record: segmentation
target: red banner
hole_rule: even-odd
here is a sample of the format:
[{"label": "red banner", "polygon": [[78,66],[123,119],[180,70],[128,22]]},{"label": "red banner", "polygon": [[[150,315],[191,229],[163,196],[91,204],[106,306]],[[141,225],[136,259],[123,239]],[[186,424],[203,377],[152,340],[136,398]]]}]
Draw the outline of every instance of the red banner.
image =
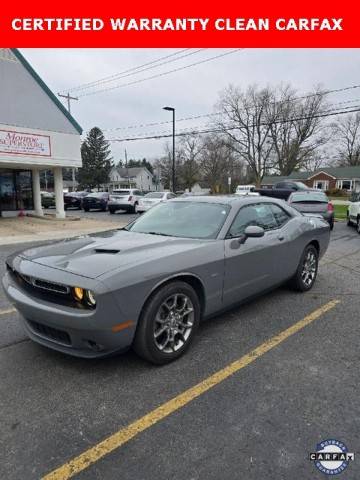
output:
[{"label": "red banner", "polygon": [[360,47],[359,20],[359,2],[339,2],[335,4],[325,0],[292,2],[286,1],[269,2],[227,3],[212,4],[208,1],[148,2],[141,5],[134,2],[93,3],[84,0],[55,2],[40,1],[21,4],[14,2],[2,2],[0,9],[0,44],[4,47],[203,47]]}]

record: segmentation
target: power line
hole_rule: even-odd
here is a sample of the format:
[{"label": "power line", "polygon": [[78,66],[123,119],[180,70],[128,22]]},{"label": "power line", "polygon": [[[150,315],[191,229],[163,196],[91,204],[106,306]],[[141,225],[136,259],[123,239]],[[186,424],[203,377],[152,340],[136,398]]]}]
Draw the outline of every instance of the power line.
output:
[{"label": "power line", "polygon": [[[263,126],[267,126],[273,124],[278,124],[287,123],[292,121],[296,121],[309,119],[314,118],[320,118],[333,116],[355,112],[360,112],[360,106],[356,107],[358,108],[352,110],[338,111],[330,113],[314,115],[312,116],[294,117],[290,119],[286,120],[282,120],[271,122],[272,123],[261,122],[255,125],[251,125],[248,127],[254,127],[258,125]],[[222,129],[216,128],[204,130],[195,130],[188,132],[180,132],[175,134],[176,138],[177,137],[185,136],[191,134],[197,135],[198,134],[221,133],[225,131],[235,130],[239,128],[239,126],[232,126],[230,127],[226,127]],[[163,135],[159,135],[138,137],[134,137],[115,139],[107,139],[108,141],[113,142],[119,142],[132,141],[169,138],[173,136],[172,134],[165,134]]]},{"label": "power line", "polygon": [[147,66],[152,65],[166,59],[179,55],[184,52],[191,50],[191,48],[187,48],[159,58],[131,68],[117,73],[106,77],[104,77],[94,81],[78,85],[69,89],[69,92],[85,89],[94,86],[99,83],[111,81],[111,79],[116,79],[118,76],[132,72],[133,72]]},{"label": "power line", "polygon": [[[287,100],[284,100],[283,103],[287,101],[294,101],[299,99],[303,99],[310,98],[314,96],[325,95],[342,92],[354,89],[360,89],[360,84],[337,89],[327,90],[325,91],[313,93]],[[159,122],[154,122],[141,124],[137,124],[128,126],[102,129],[102,130],[107,132],[139,128],[156,126],[171,123],[171,121],[163,121]],[[205,114],[193,115],[178,119],[177,123],[179,122],[193,120],[201,118],[209,117],[221,115],[223,112],[214,112]],[[339,102],[331,105],[337,105],[349,103],[354,102],[359,100],[357,99]],[[276,102],[281,103],[282,101]]]},{"label": "power line", "polygon": [[137,80],[130,82],[109,87],[91,92],[85,93],[78,96],[81,97],[88,96],[109,91],[116,89],[141,83],[150,80],[164,76],[202,64],[224,57],[238,52],[239,51],[244,50],[244,48],[240,48],[221,54],[190,64],[174,69]]},{"label": "power line", "polygon": [[[155,135],[162,134],[166,134],[171,131],[167,130],[157,130],[159,131],[154,131],[142,133],[138,133],[131,136],[126,138],[132,138],[134,137]],[[352,103],[356,101],[359,101],[360,99],[349,100],[344,102],[339,102],[332,104],[331,104],[326,107],[333,107],[347,103]],[[195,127],[188,127],[183,129],[178,133],[183,133],[190,132],[190,133],[195,129],[193,128]],[[340,109],[338,108],[328,108],[324,110],[320,113],[325,113],[334,111]],[[341,108],[345,109],[352,109],[356,107],[353,105],[351,105],[347,107],[345,106]],[[200,125],[196,127],[195,128],[201,128],[206,127],[206,125],[205,125]],[[229,124],[229,128],[233,127]],[[109,140],[112,141],[111,137]]]},{"label": "power line", "polygon": [[[126,74],[117,74],[115,78],[110,79],[103,81],[99,81],[93,85],[88,86],[77,89],[76,91],[81,91],[92,88],[100,87],[107,84],[123,78],[131,77],[147,71],[156,68],[172,63],[196,54],[205,50],[205,48],[202,48],[180,56],[171,60],[169,60],[150,66],[141,69],[137,68],[136,71],[131,71],[130,73],[122,72]],[[84,96],[87,94],[83,94],[79,96]],[[95,93],[94,91],[90,93]],[[96,89],[96,93],[98,92]]]}]

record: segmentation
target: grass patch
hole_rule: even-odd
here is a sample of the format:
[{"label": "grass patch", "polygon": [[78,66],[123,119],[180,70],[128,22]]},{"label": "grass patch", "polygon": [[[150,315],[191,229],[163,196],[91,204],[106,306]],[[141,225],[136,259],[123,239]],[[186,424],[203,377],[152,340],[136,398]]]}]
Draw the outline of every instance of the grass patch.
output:
[{"label": "grass patch", "polygon": [[345,220],[347,217],[347,212],[348,206],[346,205],[334,205],[334,210],[335,218],[339,220]]}]

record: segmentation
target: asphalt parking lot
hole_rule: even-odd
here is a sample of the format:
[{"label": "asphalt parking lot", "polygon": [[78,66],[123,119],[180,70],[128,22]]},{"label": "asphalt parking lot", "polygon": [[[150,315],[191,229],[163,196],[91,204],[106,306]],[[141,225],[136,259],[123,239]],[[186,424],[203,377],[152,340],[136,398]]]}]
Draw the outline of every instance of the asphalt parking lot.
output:
[{"label": "asphalt parking lot", "polygon": [[73,209],[67,209],[67,216],[71,215],[76,216],[83,218],[89,218],[97,220],[103,220],[112,221],[115,223],[126,220],[126,221],[130,222],[132,219],[137,217],[137,214],[128,213],[124,211],[119,211],[114,214],[110,214],[109,212],[105,212],[92,210],[88,212],[84,212],[83,210]]},{"label": "asphalt parking lot", "polygon": [[[358,479],[360,468],[359,362],[359,323],[360,237],[354,230],[338,222],[331,236],[330,248],[321,263],[315,288],[306,294],[295,293],[283,287],[237,309],[202,323],[195,341],[186,355],[174,363],[160,368],[147,364],[131,352],[112,358],[90,361],[68,357],[41,347],[29,341],[23,333],[16,314],[0,291],[0,421],[0,479],[13,480],[46,478],[56,480],[73,477],[78,479],[165,480],[302,479],[326,478],[309,460],[309,454],[321,440],[332,438],[343,441],[356,458],[339,478]],[[4,258],[22,246],[0,246],[0,274],[4,272]],[[82,215],[111,215],[90,212]],[[210,375],[221,373],[207,381]]]}]

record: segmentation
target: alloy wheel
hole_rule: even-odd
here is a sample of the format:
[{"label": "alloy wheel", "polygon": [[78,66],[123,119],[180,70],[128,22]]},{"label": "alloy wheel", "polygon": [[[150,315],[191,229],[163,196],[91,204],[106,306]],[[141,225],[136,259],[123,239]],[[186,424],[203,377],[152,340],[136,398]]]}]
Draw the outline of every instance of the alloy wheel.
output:
[{"label": "alloy wheel", "polygon": [[303,263],[303,267],[302,271],[301,276],[303,282],[306,287],[310,287],[314,281],[316,276],[317,266],[317,259],[315,254],[313,250],[309,250],[306,255]]},{"label": "alloy wheel", "polygon": [[194,324],[195,313],[193,304],[190,298],[186,294],[180,293],[169,296],[160,306],[155,317],[154,328],[154,340],[157,347],[161,352],[168,353],[176,352],[184,346],[191,334]]}]

